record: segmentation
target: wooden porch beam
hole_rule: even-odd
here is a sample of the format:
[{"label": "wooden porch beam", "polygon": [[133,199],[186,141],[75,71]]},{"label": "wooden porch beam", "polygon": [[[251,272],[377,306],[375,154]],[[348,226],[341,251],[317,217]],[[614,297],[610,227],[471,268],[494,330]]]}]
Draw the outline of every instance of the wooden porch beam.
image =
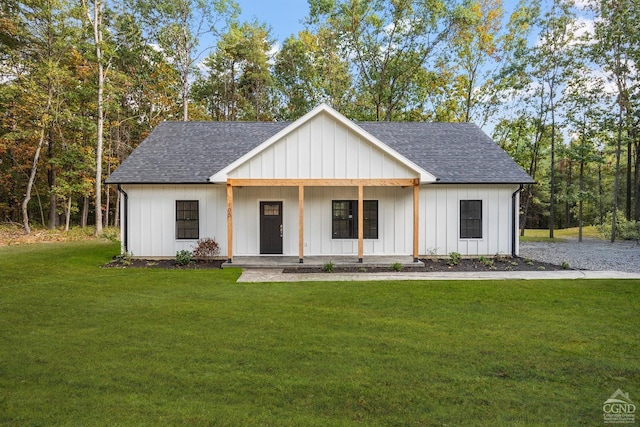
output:
[{"label": "wooden porch beam", "polygon": [[233,257],[233,185],[227,182],[227,243],[228,255],[227,259],[228,263],[232,263]]},{"label": "wooden porch beam", "polygon": [[236,187],[287,186],[297,187],[304,186],[355,186],[378,187],[390,186],[399,187],[411,187],[419,185],[419,179],[410,178],[372,179],[241,179],[233,179],[231,178],[227,180],[227,184]]}]

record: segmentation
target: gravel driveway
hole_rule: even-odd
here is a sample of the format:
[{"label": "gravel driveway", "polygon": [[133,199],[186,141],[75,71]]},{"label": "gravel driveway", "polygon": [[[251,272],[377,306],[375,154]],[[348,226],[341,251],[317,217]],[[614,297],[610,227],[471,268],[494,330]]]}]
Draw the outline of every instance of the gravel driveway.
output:
[{"label": "gravel driveway", "polygon": [[564,261],[572,268],[591,270],[614,271],[620,271],[640,273],[640,246],[632,241],[611,242],[593,239],[584,239],[581,244],[576,240],[569,240],[562,242],[520,242],[520,257],[561,265]]}]

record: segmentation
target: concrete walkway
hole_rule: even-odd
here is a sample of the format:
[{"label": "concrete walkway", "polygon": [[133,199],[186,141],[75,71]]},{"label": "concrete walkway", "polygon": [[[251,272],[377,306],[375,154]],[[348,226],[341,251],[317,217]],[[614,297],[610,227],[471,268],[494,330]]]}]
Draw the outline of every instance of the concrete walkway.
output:
[{"label": "concrete walkway", "polygon": [[393,280],[397,281],[454,280],[535,280],[562,279],[633,279],[640,280],[640,273],[634,273],[615,271],[561,270],[562,271],[492,272],[423,273],[401,272],[377,273],[285,273],[279,268],[249,268],[244,270],[237,282],[289,282],[322,281],[336,282],[345,281],[380,281]]}]

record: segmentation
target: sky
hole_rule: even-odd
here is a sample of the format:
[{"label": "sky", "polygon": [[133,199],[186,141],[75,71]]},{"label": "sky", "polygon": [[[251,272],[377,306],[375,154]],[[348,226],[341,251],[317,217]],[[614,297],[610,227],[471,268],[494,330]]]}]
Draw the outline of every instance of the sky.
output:
[{"label": "sky", "polygon": [[303,20],[307,17],[309,9],[307,0],[236,0],[241,9],[240,22],[246,21],[250,22],[255,19],[270,26],[272,30],[272,35],[281,46],[285,39],[291,35],[296,34],[303,29]]}]

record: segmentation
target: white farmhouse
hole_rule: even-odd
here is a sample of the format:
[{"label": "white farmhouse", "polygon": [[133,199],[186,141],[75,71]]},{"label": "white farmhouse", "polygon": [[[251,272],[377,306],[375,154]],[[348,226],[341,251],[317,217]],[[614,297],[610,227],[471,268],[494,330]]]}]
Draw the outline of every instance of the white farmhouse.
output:
[{"label": "white farmhouse", "polygon": [[294,123],[202,122],[164,122],[156,128],[107,180],[121,191],[122,250],[140,257],[174,257],[177,251],[193,249],[199,238],[215,238],[229,262],[236,256],[297,256],[302,263],[307,256],[352,256],[361,261],[369,255],[411,255],[415,260],[422,255],[446,255],[454,251],[466,256],[518,254],[518,224],[519,192],[523,185],[535,182],[515,162],[476,125],[467,123],[381,122],[353,122],[323,103]]}]

